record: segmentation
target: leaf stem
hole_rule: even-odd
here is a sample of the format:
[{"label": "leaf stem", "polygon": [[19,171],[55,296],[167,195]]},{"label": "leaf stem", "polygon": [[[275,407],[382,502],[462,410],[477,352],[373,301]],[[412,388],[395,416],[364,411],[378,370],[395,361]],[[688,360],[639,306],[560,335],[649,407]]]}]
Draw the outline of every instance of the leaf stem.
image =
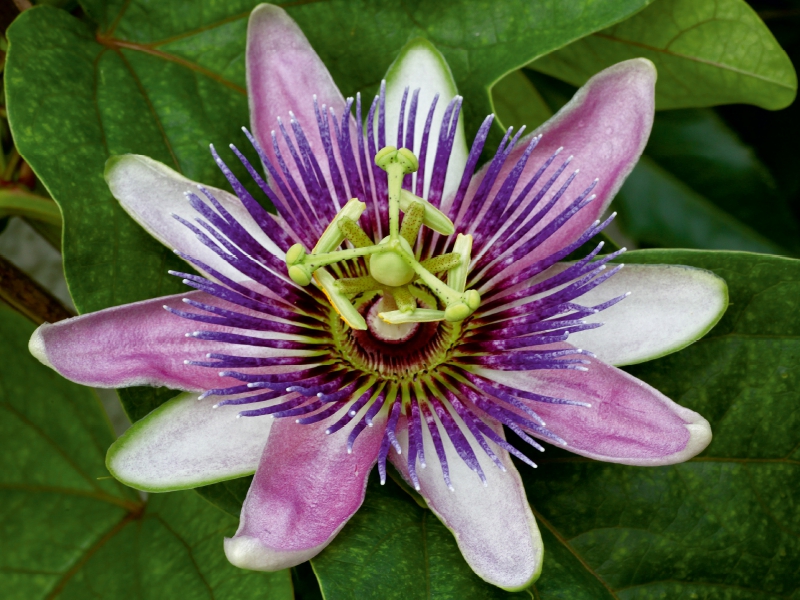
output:
[{"label": "leaf stem", "polygon": [[56,226],[60,228],[62,224],[62,218],[58,207],[54,201],[48,198],[31,193],[19,188],[0,189],[0,218],[8,216],[19,216]]},{"label": "leaf stem", "polygon": [[46,322],[56,322],[75,316],[62,303],[4,257],[0,256],[0,299],[36,324],[39,325]]}]

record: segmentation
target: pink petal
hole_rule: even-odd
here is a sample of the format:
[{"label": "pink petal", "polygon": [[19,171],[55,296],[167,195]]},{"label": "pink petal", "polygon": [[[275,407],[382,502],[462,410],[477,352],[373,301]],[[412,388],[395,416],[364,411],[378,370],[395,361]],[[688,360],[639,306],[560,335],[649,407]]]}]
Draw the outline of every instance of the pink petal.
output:
[{"label": "pink petal", "polygon": [[204,303],[244,311],[241,307],[235,307],[201,291],[154,299],[112,308],[41,326],[34,332],[29,343],[30,353],[71,381],[94,387],[113,388],[140,385],[164,386],[189,391],[195,391],[239,385],[241,381],[219,377],[217,369],[183,364],[185,360],[208,360],[205,354],[215,352],[230,354],[232,348],[242,356],[268,356],[289,355],[298,351],[240,346],[188,337],[187,333],[199,330],[243,333],[230,328],[187,320],[165,310],[164,306],[191,312],[202,312],[186,305],[181,299],[188,298]]},{"label": "pink petal", "polygon": [[[324,104],[333,109],[340,120],[345,107],[345,102],[330,74],[300,29],[282,8],[262,3],[250,15],[246,54],[248,94],[253,133],[274,165],[278,166],[272,143],[271,132],[275,130],[279,140],[283,140],[277,124],[279,117],[291,136],[290,113],[294,114],[300,124],[323,173],[323,180],[330,183],[331,177],[315,116],[313,100],[315,95],[320,108]],[[301,187],[302,178],[297,167],[281,141],[281,152],[292,175]]]},{"label": "pink petal", "polygon": [[[486,476],[487,486],[483,485],[479,477],[458,455],[448,436],[442,434],[453,490],[447,488],[430,433],[423,427],[424,447],[427,464],[426,468],[417,468],[421,494],[431,509],[453,533],[464,558],[473,570],[486,581],[507,590],[525,589],[537,578],[541,570],[543,553],[542,541],[519,475],[506,451],[489,442],[505,468],[505,473],[496,467],[480,447],[473,443],[473,449]],[[392,449],[390,456],[392,463],[410,483],[407,463],[408,449],[408,430],[405,416],[398,422],[397,437],[404,451],[398,456]],[[495,427],[499,435],[503,435],[501,427]]]},{"label": "pink petal", "polygon": [[[677,404],[650,386],[621,370],[589,357],[588,371],[562,370],[511,371],[479,370],[479,374],[493,380],[519,389],[559,398],[590,403],[591,408],[533,402],[529,404],[545,422],[547,428],[565,440],[569,451],[602,461],[643,466],[667,465],[686,461],[701,452],[711,441],[710,424],[701,415]],[[549,347],[569,347],[565,343]]]},{"label": "pink petal", "polygon": [[326,421],[319,425],[301,425],[287,418],[277,420],[273,425],[254,479],[242,509],[239,528],[234,537],[225,539],[225,551],[230,563],[245,569],[272,571],[294,566],[316,555],[328,544],[360,506],[364,498],[368,475],[376,461],[385,426],[385,419],[374,419],[375,426],[364,430],[356,441],[351,455],[347,453],[346,442],[351,426],[330,435],[325,435]]},{"label": "pink petal", "polygon": [[[539,205],[544,204],[576,168],[581,170],[565,194],[547,214],[517,245],[532,237],[555,217],[598,177],[599,182],[592,192],[598,197],[575,215],[551,237],[524,259],[509,269],[517,270],[564,247],[579,237],[593,221],[601,216],[642,153],[651,129],[654,113],[654,91],[656,72],[652,63],[645,59],[634,59],[619,63],[599,73],[589,80],[557,114],[532,134],[543,136],[528,160],[515,190],[515,194],[522,190],[529,179],[558,148],[563,146],[563,150],[539,182],[546,180],[568,156],[573,155],[573,160]],[[495,192],[524,152],[531,136],[521,141],[511,153],[494,187]],[[467,195],[465,204],[469,203],[488,167],[489,163],[474,177]],[[481,215],[471,223],[463,225],[467,232],[473,232],[488,224],[482,220],[489,202]],[[533,208],[523,203],[516,214],[528,215]],[[463,216],[466,206],[460,211]]]}]

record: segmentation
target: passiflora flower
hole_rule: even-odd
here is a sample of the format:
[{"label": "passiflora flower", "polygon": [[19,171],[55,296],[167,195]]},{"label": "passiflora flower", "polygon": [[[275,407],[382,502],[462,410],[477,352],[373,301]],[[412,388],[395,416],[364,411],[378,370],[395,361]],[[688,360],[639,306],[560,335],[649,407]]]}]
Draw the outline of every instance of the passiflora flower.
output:
[{"label": "passiflora flower", "polygon": [[634,465],[664,465],[686,460],[704,449],[711,439],[709,422],[614,366],[639,362],[680,349],[702,336],[718,319],[728,304],[725,283],[711,273],[686,267],[613,265],[598,246],[578,262],[560,262],[606,226],[599,219],[643,149],[653,119],[655,71],[650,61],[631,59],[593,77],[555,117],[527,138],[509,129],[493,157],[475,173],[493,118],[487,117],[468,150],[453,76],[442,56],[425,40],[410,41],[389,71],[378,97],[368,107],[343,97],[298,27],[280,8],[263,4],[252,13],[248,29],[247,68],[253,144],[266,172],[264,177],[236,148],[231,148],[278,212],[265,211],[212,148],[212,155],[237,195],[197,184],[147,157],[128,155],[109,160],[106,177],[113,194],[134,219],[202,274],[178,273],[194,292],[117,307],[40,327],[29,342],[32,354],[71,380],[98,387],[158,385],[187,391],[133,425],[109,450],[108,468],[121,482],[152,492],[189,488],[255,473],[236,535],[224,542],[229,561],[247,569],[275,570],[295,565],[320,553],[360,506],[370,470],[377,462],[383,482],[388,458],[453,533],[467,562],[484,580],[507,589],[526,588],[539,574],[542,562],[542,542],[511,455],[534,466],[532,460],[505,440],[503,425],[540,451],[539,439],[595,459]]}]

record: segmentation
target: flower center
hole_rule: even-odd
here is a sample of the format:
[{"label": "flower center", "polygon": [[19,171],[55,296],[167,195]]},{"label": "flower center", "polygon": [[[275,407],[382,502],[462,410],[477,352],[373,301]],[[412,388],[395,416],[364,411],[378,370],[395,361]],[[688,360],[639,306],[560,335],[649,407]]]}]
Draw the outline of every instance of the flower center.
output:
[{"label": "flower center", "polygon": [[[449,218],[427,201],[403,189],[403,178],[419,169],[417,158],[409,149],[387,146],[376,154],[375,163],[387,173],[390,234],[374,244],[357,222],[367,205],[353,198],[334,217],[310,253],[300,244],[295,244],[286,252],[286,263],[289,275],[295,283],[306,287],[313,280],[323,289],[333,307],[345,323],[355,330],[368,330],[386,342],[403,339],[413,330],[405,325],[439,321],[460,322],[470,316],[480,305],[480,296],[476,290],[465,290],[467,269],[469,265],[472,240],[471,236],[458,234],[453,251],[419,262],[413,248],[421,227],[426,226],[443,235],[451,235],[456,230]],[[361,277],[335,278],[324,268],[338,262],[366,258],[369,274]],[[384,298],[370,325],[353,302],[356,296],[370,291],[379,292]],[[439,308],[420,307],[418,283],[426,286],[438,300]],[[349,241],[354,248],[338,249],[345,241]],[[404,216],[400,225],[400,211]]]},{"label": "flower center", "polygon": [[[396,324],[387,323],[380,315],[396,310],[396,305],[391,295],[382,295],[375,290],[354,297],[354,304],[368,325],[364,330],[347,327],[343,321],[336,316],[331,319],[332,335],[339,359],[358,371],[376,376],[381,380],[410,384],[414,379],[436,370],[436,367],[447,360],[449,353],[461,334],[461,325],[445,321],[411,322]],[[436,299],[425,292],[418,292],[421,298],[420,305],[429,311],[436,303]]]},{"label": "flower center", "polygon": [[397,305],[391,296],[385,295],[372,305],[367,314],[366,320],[370,334],[378,340],[388,344],[399,344],[408,341],[419,329],[420,323],[403,323],[396,325],[388,323],[379,317],[379,313],[386,312],[397,309]]}]

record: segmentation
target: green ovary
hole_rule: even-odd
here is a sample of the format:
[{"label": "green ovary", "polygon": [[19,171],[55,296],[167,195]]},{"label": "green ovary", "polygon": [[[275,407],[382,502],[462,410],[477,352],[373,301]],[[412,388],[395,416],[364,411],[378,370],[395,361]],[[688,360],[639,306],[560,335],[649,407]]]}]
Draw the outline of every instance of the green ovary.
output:
[{"label": "green ovary", "polygon": [[[369,267],[370,275],[381,284],[393,287],[399,287],[411,282],[415,275],[414,269],[401,256],[397,251],[392,250],[388,250],[371,255],[369,259]],[[408,242],[400,237],[397,241],[408,254],[413,256],[413,252]],[[387,242],[390,237],[386,237],[381,243]]]}]

